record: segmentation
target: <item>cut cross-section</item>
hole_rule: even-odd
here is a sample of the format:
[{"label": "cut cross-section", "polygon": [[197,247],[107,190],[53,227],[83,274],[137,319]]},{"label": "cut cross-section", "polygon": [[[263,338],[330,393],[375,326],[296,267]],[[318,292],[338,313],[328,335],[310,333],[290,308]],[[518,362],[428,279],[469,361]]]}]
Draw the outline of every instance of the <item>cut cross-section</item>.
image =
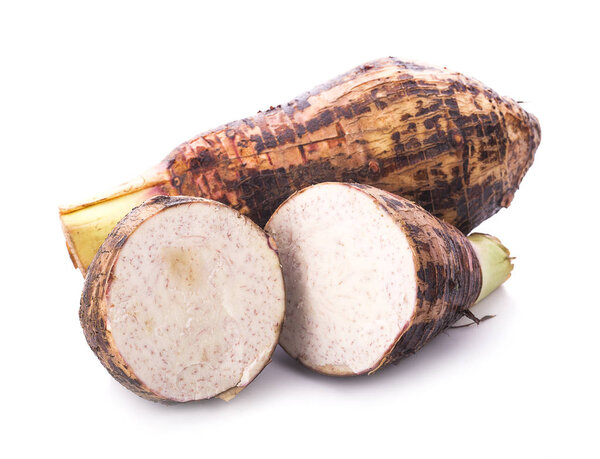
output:
[{"label": "cut cross-section", "polygon": [[219,396],[228,399],[248,384],[268,362],[278,339],[285,307],[283,279],[273,241],[256,225],[234,210],[216,202],[195,198],[161,198],[152,199],[132,212],[122,220],[104,244],[90,268],[82,300],[81,319],[89,343],[112,374],[127,387],[149,399],[181,402]]},{"label": "cut cross-section", "polygon": [[384,191],[365,185],[337,183],[322,183],[305,189],[293,195],[279,207],[266,225],[266,229],[276,241],[285,277],[287,307],[280,343],[289,354],[307,366],[323,373],[335,375],[353,375],[371,372],[393,361],[415,352],[430,339],[462,316],[475,301],[481,289],[481,269],[473,246],[458,230],[439,220],[414,203]]}]

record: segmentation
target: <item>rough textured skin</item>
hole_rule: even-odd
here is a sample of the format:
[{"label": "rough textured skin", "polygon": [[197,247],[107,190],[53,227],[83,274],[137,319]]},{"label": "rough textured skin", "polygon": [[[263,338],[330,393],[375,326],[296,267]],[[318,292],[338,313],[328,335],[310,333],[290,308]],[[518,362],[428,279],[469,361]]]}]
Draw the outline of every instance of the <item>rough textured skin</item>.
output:
[{"label": "rough textured skin", "polygon": [[[110,285],[112,269],[126,240],[137,228],[142,222],[167,208],[192,202],[198,201],[198,198],[180,196],[176,197],[158,196],[150,199],[140,206],[133,209],[125,218],[121,220],[105,240],[89,268],[86,278],[81,299],[81,305],[79,313],[80,321],[88,344],[101,362],[115,379],[129,390],[146,399],[166,403],[176,403],[155,393],[139,380],[120,354],[113,339],[111,331],[107,329],[107,310],[108,306],[106,298]],[[217,396],[228,401],[244,387],[234,387]],[[268,239],[269,244],[275,244]]]},{"label": "rough textured skin", "polygon": [[225,202],[263,225],[281,202],[294,192],[308,185],[326,181],[339,181],[365,183],[407,197],[466,233],[504,206],[508,206],[523,176],[531,164],[540,139],[540,129],[537,120],[512,100],[503,98],[477,81],[445,70],[386,58],[359,67],[297,98],[289,103],[209,132],[179,146],[164,162],[172,180],[164,188],[170,194],[198,195]]},{"label": "rough textured skin", "polygon": [[[294,192],[308,185],[328,181],[364,183],[404,196],[466,233],[510,203],[524,175],[533,162],[534,153],[540,141],[539,121],[510,99],[501,97],[478,81],[447,70],[398,60],[390,57],[377,60],[361,66],[285,104],[203,134],[179,146],[159,165],[134,185],[126,184],[121,191],[89,203],[62,209],[61,216],[138,189],[149,189],[148,194],[185,195],[201,196],[223,202],[242,212],[262,226],[281,202]],[[72,253],[79,267],[84,271],[87,264]],[[65,227],[66,237],[70,240],[70,228]],[[69,247],[71,252],[77,252],[77,247]]]},{"label": "rough textured skin", "polygon": [[371,372],[414,353],[442,331],[462,317],[475,302],[482,287],[482,275],[480,265],[472,245],[462,233],[450,225],[434,217],[419,206],[405,199],[372,187],[356,184],[348,184],[372,196],[385,211],[402,227],[411,247],[417,275],[417,295],[415,312],[409,324],[402,332],[394,345]]}]

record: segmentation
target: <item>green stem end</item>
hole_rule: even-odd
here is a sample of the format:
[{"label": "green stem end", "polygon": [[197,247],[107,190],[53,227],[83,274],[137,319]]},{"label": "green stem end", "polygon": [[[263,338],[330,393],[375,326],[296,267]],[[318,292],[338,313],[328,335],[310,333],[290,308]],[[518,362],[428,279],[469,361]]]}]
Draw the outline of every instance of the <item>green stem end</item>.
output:
[{"label": "green stem end", "polygon": [[513,265],[509,250],[495,237],[487,234],[479,233],[473,233],[467,237],[474,248],[480,264],[482,272],[482,286],[481,291],[475,303],[477,303],[486,297],[493,291],[505,282],[510,276],[514,266]]}]

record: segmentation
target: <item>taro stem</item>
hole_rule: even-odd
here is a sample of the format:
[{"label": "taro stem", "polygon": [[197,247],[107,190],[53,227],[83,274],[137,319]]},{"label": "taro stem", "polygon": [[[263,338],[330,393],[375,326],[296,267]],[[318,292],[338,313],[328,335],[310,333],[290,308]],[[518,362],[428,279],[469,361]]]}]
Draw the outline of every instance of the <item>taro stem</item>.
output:
[{"label": "taro stem", "polygon": [[481,266],[482,274],[482,287],[479,295],[475,303],[481,301],[510,277],[513,266],[509,250],[495,237],[487,234],[479,233],[473,233],[467,237],[472,245],[475,251]]},{"label": "taro stem", "polygon": [[134,208],[153,196],[165,194],[163,184],[170,179],[166,171],[155,170],[151,173],[141,177],[134,181],[124,184],[112,192],[99,198],[89,200],[83,204],[63,207],[59,208],[59,213],[70,257],[75,267],[79,268],[84,276],[96,253],[106,237],[119,221],[123,217]]}]

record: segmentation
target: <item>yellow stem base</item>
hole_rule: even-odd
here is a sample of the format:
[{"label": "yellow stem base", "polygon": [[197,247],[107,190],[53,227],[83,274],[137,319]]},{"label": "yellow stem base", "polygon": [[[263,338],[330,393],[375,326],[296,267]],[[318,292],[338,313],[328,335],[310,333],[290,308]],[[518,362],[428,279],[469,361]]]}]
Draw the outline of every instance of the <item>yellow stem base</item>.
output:
[{"label": "yellow stem base", "polygon": [[128,184],[103,198],[92,200],[84,204],[62,208],[58,209],[69,253],[73,264],[85,275],[88,268],[101,245],[110,232],[122,217],[134,208],[153,196],[164,194],[160,185],[155,181],[150,183],[145,180],[141,180],[136,184]]}]

